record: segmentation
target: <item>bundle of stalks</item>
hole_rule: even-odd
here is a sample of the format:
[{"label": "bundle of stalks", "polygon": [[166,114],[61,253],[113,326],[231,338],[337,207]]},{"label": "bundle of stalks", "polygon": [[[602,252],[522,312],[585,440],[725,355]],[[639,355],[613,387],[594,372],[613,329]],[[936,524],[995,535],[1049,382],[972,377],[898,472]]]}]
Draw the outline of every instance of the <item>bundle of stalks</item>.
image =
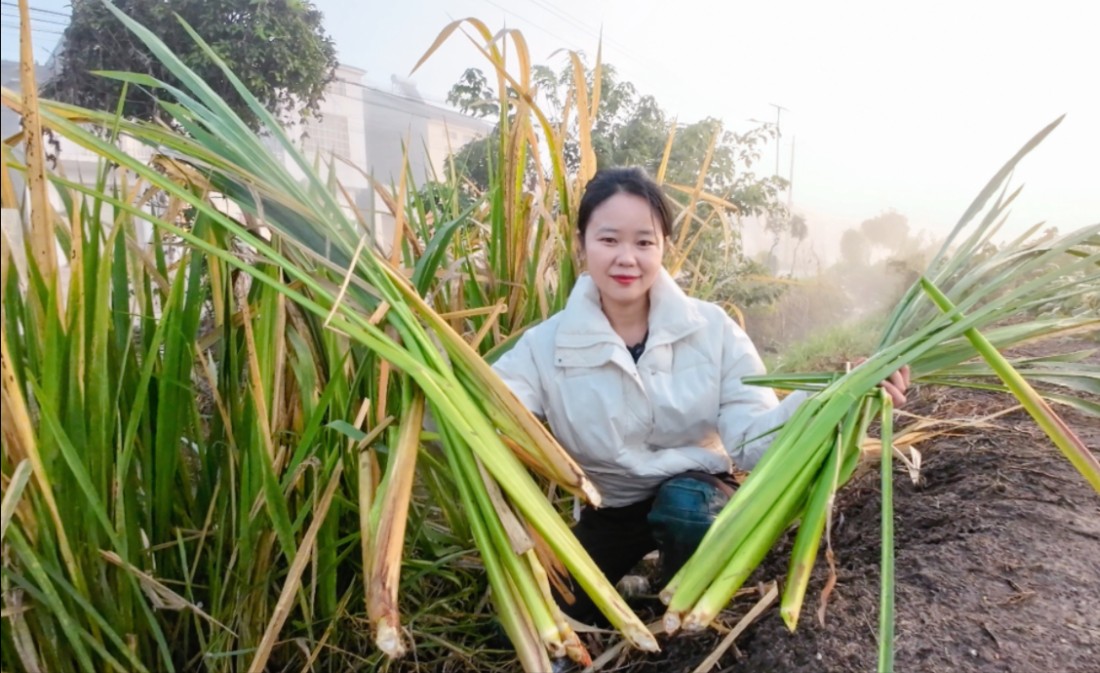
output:
[{"label": "bundle of stalks", "polygon": [[[910,365],[914,382],[961,383],[994,374],[1021,403],[1076,468],[1100,492],[1100,465],[1089,450],[999,350],[1060,330],[1096,329],[1100,319],[1086,313],[1075,318],[993,326],[996,322],[1022,314],[1054,299],[1064,299],[1092,290],[1100,279],[1100,225],[1087,226],[1056,238],[1028,244],[1033,229],[1013,243],[982,259],[976,251],[997,248],[989,245],[1016,193],[1001,193],[982,220],[971,223],[999,189],[1019,160],[1058,125],[1058,119],[1027,143],[990,182],[957,225],[924,276],[913,285],[889,321],[875,354],[845,375],[783,375],[754,377],[748,382],[782,388],[817,390],[777,432],[771,447],[713,525],[695,554],[660,594],[668,606],[664,621],[666,631],[701,629],[710,623],[791,523],[800,520],[781,604],[781,615],[792,630],[796,627],[810,576],[837,490],[854,472],[869,425],[877,415],[882,419],[882,446],[891,447],[891,406],[876,386],[903,365]],[[892,669],[892,517],[888,490],[884,488],[883,614],[880,641],[882,671]],[[1076,366],[1072,371],[1031,361],[1023,373],[1083,390],[1094,389],[1100,376],[1095,367]],[[889,448],[883,448],[884,485],[892,478]],[[1067,401],[1074,396],[1063,393],[1054,398]],[[964,364],[975,357],[985,365]],[[1087,401],[1077,400],[1078,408],[1087,408]]]},{"label": "bundle of stalks", "polygon": [[[600,497],[576,464],[505,386],[473,348],[423,300],[402,272],[377,249],[370,233],[350,218],[325,182],[272,117],[199,36],[190,33],[266,125],[266,131],[306,178],[300,181],[248,126],[153,34],[116,10],[116,14],[181,81],[180,89],[139,74],[109,73],[126,84],[170,91],[178,102],[162,104],[184,134],[162,126],[120,120],[118,116],[46,102],[33,110],[20,96],[4,90],[5,104],[38,120],[53,132],[113,162],[187,207],[202,226],[191,227],[176,217],[159,217],[132,201],[105,197],[102,191],[54,176],[55,185],[102,200],[183,240],[213,263],[248,275],[254,284],[324,321],[326,328],[365,348],[402,375],[402,403],[398,407],[399,423],[383,477],[365,452],[359,454],[359,480],[366,600],[378,647],[394,657],[404,653],[396,596],[402,546],[424,409],[430,408],[471,530],[482,556],[502,623],[527,671],[547,670],[549,656],[568,655],[585,662],[588,656],[566,623],[550,593],[545,569],[532,550],[513,546],[502,520],[512,513],[536,533],[627,640],[643,650],[656,650],[656,641],[591,560],[530,474],[529,469],[596,505]],[[263,670],[295,597],[312,541],[298,548],[289,537],[283,541],[293,564],[277,606],[249,668]],[[134,158],[88,125],[126,135],[154,147],[161,156],[152,166]],[[211,205],[206,196],[213,191],[224,196],[245,215],[240,220]],[[227,235],[250,252],[247,261],[213,240]],[[277,476],[286,464],[270,444],[268,469]],[[309,532],[316,535],[333,494],[326,488],[325,503]],[[252,373],[262,376],[258,359]],[[342,471],[331,471],[333,485]]]}]

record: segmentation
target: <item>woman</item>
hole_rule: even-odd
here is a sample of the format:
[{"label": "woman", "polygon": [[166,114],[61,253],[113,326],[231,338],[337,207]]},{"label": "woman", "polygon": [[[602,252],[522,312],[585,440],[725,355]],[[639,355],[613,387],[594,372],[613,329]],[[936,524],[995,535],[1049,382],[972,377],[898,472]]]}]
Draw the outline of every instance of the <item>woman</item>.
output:
[{"label": "woman", "polygon": [[[603,497],[603,508],[585,507],[573,531],[609,580],[615,584],[646,554],[660,548],[662,575],[667,579],[686,561],[736,486],[730,473],[733,466],[750,471],[771,443],[767,432],[787,420],[807,395],[795,392],[779,402],[771,389],[743,384],[742,377],[764,373],[764,367],[750,339],[720,307],[687,297],[661,265],[673,218],[660,188],[637,167],[600,171],[588,185],[579,207],[577,240],[588,271],[579,278],[563,311],[528,331],[495,365],[495,369],[533,414],[547,421],[554,435],[590,477]],[[577,601],[565,611],[578,620],[590,622],[600,617],[588,597],[578,591]],[[882,384],[899,406],[903,401],[909,373],[903,369]]]}]

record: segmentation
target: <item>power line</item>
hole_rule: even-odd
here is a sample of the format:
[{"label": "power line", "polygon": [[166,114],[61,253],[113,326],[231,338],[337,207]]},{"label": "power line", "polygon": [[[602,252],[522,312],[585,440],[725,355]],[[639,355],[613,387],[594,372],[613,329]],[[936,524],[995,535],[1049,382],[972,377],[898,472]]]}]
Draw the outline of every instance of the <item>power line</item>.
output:
[{"label": "power line", "polygon": [[646,65],[623,44],[609,37],[603,35],[603,30],[598,31],[586,23],[569,13],[541,0],[529,0],[527,1],[539,7],[592,37],[611,46],[628,58],[640,65]]},{"label": "power line", "polygon": [[[56,35],[59,36],[63,36],[64,32],[31,27],[33,33]],[[8,30],[19,32],[22,28],[18,25],[3,24],[2,28]]]},{"label": "power line", "polygon": [[572,41],[565,38],[543,27],[537,22],[535,22],[492,0],[485,0],[483,1],[510,15],[525,22],[531,26],[552,37],[559,41],[564,45],[572,48],[575,50],[580,51],[579,47]]},{"label": "power line", "polygon": [[657,71],[666,77],[672,80],[680,79],[680,76],[672,72],[663,61],[649,57],[642,58],[624,44],[604,34],[602,27],[598,30],[566,10],[556,7],[550,2],[543,0],[528,0],[528,2],[576,28],[578,30],[600,41],[601,45],[609,48],[644,71]]},{"label": "power line", "polygon": [[[61,12],[53,10],[41,9],[34,7],[29,7],[29,11],[59,16],[70,18],[71,13]],[[18,3],[14,2],[5,1],[0,3],[4,6],[17,8],[19,7]]]},{"label": "power line", "polygon": [[568,23],[593,37],[599,37],[586,25],[554,7],[541,2],[538,0],[527,0],[532,4],[556,16],[560,19]]},{"label": "power line", "polygon": [[[540,24],[503,6],[492,0],[483,1],[511,15],[559,41],[565,46],[579,52],[583,50],[572,41],[567,39],[556,33],[547,29]],[[667,75],[672,75],[662,63],[657,61],[645,62],[635,56],[621,44],[610,39],[606,39],[607,44],[612,45],[616,50],[638,66],[647,69],[655,69],[663,71]],[[559,13],[551,11],[558,18],[564,20],[597,39],[604,40],[603,36],[576,19],[572,19]],[[544,9],[549,9],[540,3],[538,6]]]},{"label": "power line", "polygon": [[[49,19],[43,19],[35,17],[31,17],[31,24],[44,24],[65,27],[69,25],[69,22],[62,22]],[[4,13],[0,15],[4,18],[19,20],[22,18],[16,14]]]}]

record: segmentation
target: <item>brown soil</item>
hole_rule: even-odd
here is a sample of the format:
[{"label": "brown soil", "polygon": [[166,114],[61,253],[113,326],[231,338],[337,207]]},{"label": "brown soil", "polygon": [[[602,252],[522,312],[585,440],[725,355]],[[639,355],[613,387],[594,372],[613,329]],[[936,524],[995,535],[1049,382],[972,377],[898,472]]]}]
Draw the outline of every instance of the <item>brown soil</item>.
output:
[{"label": "brown soil", "polygon": [[[1018,411],[997,419],[993,428],[968,428],[918,445],[925,459],[916,486],[900,464],[895,473],[896,616],[895,671],[938,673],[1098,673],[1100,661],[1100,498],[1024,412]],[[838,580],[828,604],[825,625],[819,624],[814,612],[829,571],[820,557],[797,633],[788,633],[774,604],[737,641],[712,670],[745,673],[866,673],[877,669],[881,500],[877,465],[853,478],[839,496],[832,545],[836,556]],[[661,655],[630,654],[602,670],[690,673],[713,650],[721,638],[713,632],[698,636],[663,639]],[[1012,399],[994,393],[926,390],[906,409],[939,417],[976,418],[1011,405]],[[1095,455],[1100,447],[1100,421],[1062,408],[1058,410]],[[753,581],[783,580],[790,540],[771,553]],[[756,602],[752,596],[737,599],[720,621],[731,626]]]}]

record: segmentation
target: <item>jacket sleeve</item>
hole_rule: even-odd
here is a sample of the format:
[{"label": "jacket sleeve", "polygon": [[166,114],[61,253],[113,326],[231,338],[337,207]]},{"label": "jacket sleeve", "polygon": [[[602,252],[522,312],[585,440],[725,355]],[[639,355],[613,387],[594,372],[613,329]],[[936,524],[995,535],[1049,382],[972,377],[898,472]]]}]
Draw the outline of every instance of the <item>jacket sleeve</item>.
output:
[{"label": "jacket sleeve", "polygon": [[492,365],[494,370],[529,411],[541,420],[545,420],[545,404],[544,391],[539,373],[533,348],[534,332],[528,332],[507,352]]},{"label": "jacket sleeve", "polygon": [[795,391],[780,402],[772,389],[762,386],[748,385],[742,382],[742,377],[765,374],[765,367],[752,342],[742,329],[729,318],[722,348],[722,355],[718,430],[725,448],[738,468],[751,471],[771,444],[774,435],[771,431],[777,428],[790,418],[798,407],[808,397],[805,392]]}]

